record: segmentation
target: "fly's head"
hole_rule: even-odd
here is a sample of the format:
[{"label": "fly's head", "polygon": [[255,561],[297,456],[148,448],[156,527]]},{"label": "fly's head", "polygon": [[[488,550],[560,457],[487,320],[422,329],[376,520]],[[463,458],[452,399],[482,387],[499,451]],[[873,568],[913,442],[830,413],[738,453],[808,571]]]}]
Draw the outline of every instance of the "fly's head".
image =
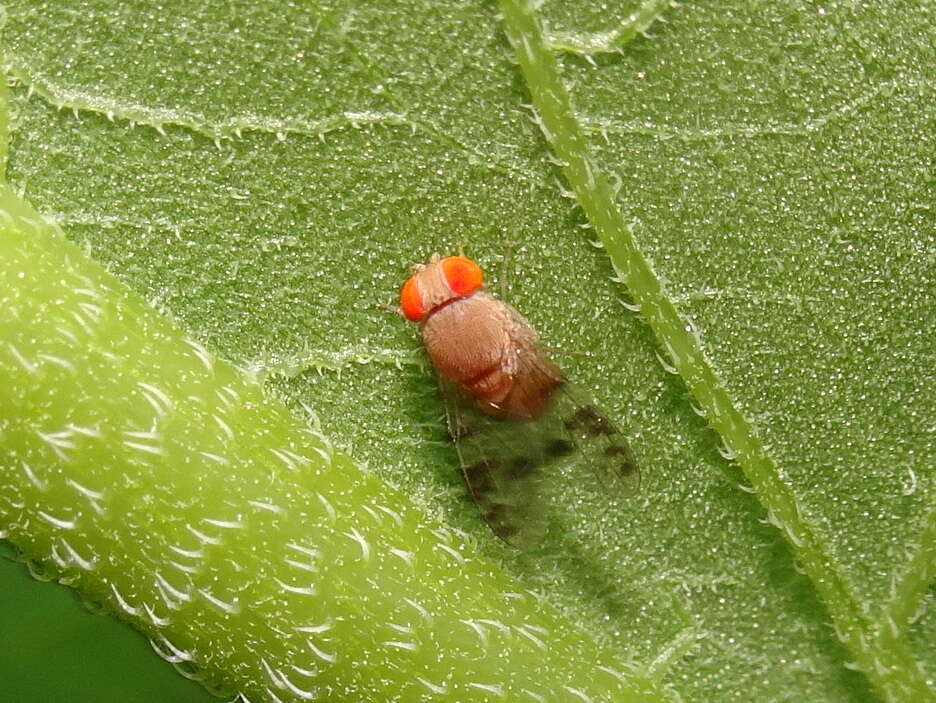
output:
[{"label": "fly's head", "polygon": [[400,307],[405,317],[414,322],[422,323],[432,311],[453,300],[468,296],[481,288],[483,283],[483,274],[477,263],[463,256],[456,256],[441,258],[436,254],[425,264],[414,267],[411,276],[402,287],[400,295]]}]

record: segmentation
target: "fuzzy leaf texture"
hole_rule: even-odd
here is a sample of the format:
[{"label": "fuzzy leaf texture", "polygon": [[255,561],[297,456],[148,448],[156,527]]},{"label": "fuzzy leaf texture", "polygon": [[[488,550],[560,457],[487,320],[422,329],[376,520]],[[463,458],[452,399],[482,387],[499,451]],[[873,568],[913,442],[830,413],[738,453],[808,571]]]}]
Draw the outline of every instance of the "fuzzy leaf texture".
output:
[{"label": "fuzzy leaf texture", "polygon": [[[1,40],[9,88],[0,235],[0,531],[37,575],[60,579],[106,611],[130,622],[185,674],[252,701],[324,700],[933,700],[935,111],[933,19],[924,5],[909,3],[590,4],[7,2]],[[460,483],[435,384],[410,325],[378,307],[393,301],[409,265],[462,246],[536,328],[572,380],[593,395],[628,437],[644,469],[638,496],[614,502],[560,475],[559,499],[543,546],[524,554],[506,548],[486,529]],[[50,635],[16,620],[23,603],[4,596],[0,677],[15,702],[66,694],[69,700],[202,700],[167,665],[119,693],[105,679],[94,692],[67,680],[97,633],[72,637],[76,665],[49,664],[50,652],[29,644]],[[44,628],[107,633],[108,619],[84,617],[78,606]],[[115,646],[107,655],[114,679],[155,655]],[[45,690],[22,669],[31,652]],[[25,600],[56,590],[27,582]]]}]

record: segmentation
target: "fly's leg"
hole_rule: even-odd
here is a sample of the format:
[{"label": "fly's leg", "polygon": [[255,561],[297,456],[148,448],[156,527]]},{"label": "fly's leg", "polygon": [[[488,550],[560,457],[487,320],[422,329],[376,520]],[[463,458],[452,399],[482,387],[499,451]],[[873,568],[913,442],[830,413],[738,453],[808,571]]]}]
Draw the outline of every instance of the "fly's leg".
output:
[{"label": "fly's leg", "polygon": [[376,302],[377,307],[387,312],[390,312],[405,318],[405,316],[402,310],[399,306],[392,305],[381,301]]}]

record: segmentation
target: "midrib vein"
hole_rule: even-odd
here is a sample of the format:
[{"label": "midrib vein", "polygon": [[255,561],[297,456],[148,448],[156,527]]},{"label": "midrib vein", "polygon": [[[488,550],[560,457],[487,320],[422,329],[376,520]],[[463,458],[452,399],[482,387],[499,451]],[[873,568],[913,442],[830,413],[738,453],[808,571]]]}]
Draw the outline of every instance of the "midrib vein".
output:
[{"label": "midrib vein", "polygon": [[902,574],[894,581],[891,596],[883,606],[876,625],[879,637],[886,642],[896,638],[902,638],[914,619],[936,574],[936,497],[932,497],[916,542],[904,566]]},{"label": "midrib vein", "polygon": [[858,667],[885,698],[891,701],[936,701],[936,695],[927,686],[919,666],[913,658],[903,632],[892,638],[879,638],[875,625],[864,615],[859,601],[818,531],[800,511],[792,489],[783,479],[751,423],[744,417],[717,376],[690,324],[682,318],[637,244],[631,228],[616,205],[612,185],[590,158],[588,143],[572,109],[570,100],[530,0],[499,0],[506,35],[513,47],[533,102],[534,115],[580,205],[623,282],[710,423],[719,434],[750,481],[771,522],[781,530],[797,561],[811,580],[831,616],[837,633],[855,658]]}]

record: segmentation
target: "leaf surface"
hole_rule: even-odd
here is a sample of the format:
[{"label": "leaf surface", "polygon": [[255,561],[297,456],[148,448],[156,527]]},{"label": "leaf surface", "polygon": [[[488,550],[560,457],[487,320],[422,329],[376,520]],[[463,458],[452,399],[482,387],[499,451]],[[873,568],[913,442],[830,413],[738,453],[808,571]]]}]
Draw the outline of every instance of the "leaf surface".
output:
[{"label": "leaf surface", "polygon": [[[99,2],[8,2],[3,42],[10,89],[7,180],[41,215],[214,352],[258,374],[301,417],[314,407],[326,435],[420,506],[476,537],[480,548],[630,661],[635,659],[688,700],[869,700],[877,683],[850,669],[856,652],[838,641],[831,625],[876,633],[872,649],[883,657],[905,656],[906,682],[936,664],[936,621],[929,610],[936,516],[933,481],[934,383],[934,122],[932,18],[917,3],[753,4],[743,7],[625,3],[613,10],[586,3],[544,3],[535,16],[571,104],[572,153],[583,144],[595,172],[608,183],[611,205],[660,287],[650,292],[671,306],[691,330],[670,333],[701,351],[717,384],[671,374],[683,359],[630,306],[639,294],[615,281],[628,258],[613,246],[593,247],[602,232],[576,182],[535,104],[542,91],[505,37],[517,28],[487,5],[213,3],[173,6]],[[573,381],[593,394],[631,443],[643,469],[641,494],[613,511],[573,485],[540,550],[518,556],[489,534],[462,486],[442,422],[442,405],[412,329],[376,305],[393,301],[409,265],[462,246],[506,289],[509,302],[533,323]],[[750,492],[744,464],[723,458],[742,436],[757,436],[773,482],[796,510],[795,522],[771,512],[773,492]],[[798,532],[802,524],[822,547],[824,574],[841,587],[842,603],[797,568]],[[744,423],[718,434],[695,412],[716,389]],[[835,608],[847,601],[856,622],[840,622]],[[650,36],[629,31],[632,12]]]}]

